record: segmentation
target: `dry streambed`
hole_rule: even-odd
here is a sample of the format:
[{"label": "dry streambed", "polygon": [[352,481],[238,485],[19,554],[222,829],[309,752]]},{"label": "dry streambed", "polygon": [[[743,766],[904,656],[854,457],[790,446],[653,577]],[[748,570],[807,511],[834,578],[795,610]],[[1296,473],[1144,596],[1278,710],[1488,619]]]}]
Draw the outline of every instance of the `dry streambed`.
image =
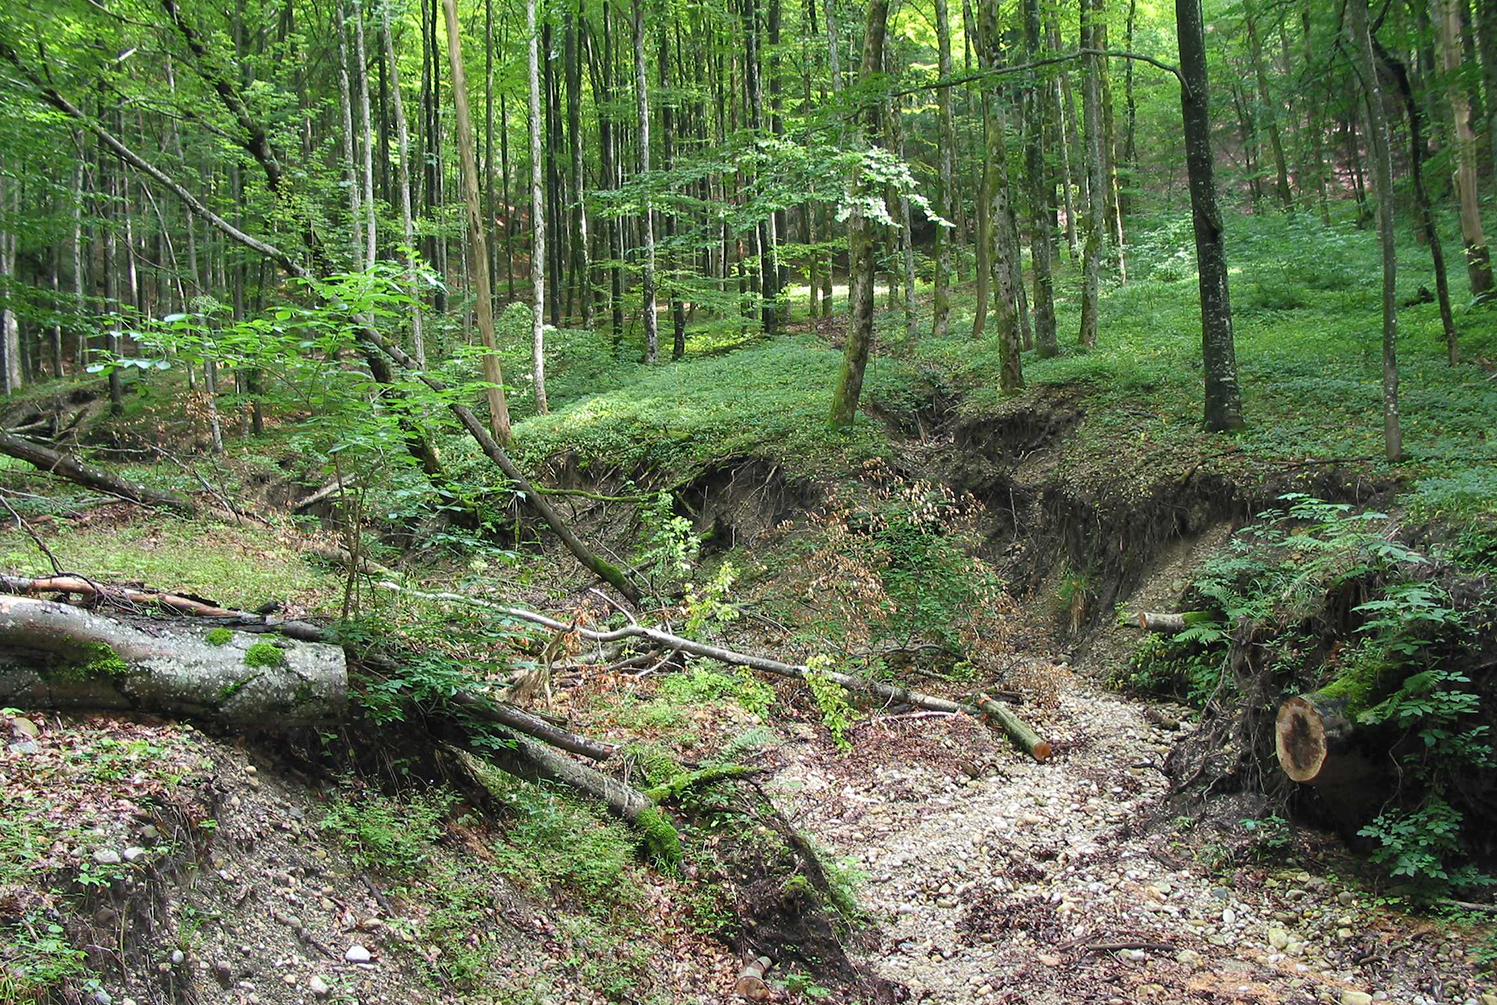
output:
[{"label": "dry streambed", "polygon": [[1157,767],[1183,728],[1058,667],[1048,707],[1024,710],[1054,744],[1057,756],[1044,765],[1015,754],[1002,736],[965,717],[882,717],[858,728],[852,753],[841,755],[818,739],[788,745],[772,791],[794,821],[865,874],[859,898],[881,930],[883,942],[867,961],[878,975],[907,986],[912,1001],[939,1003],[1018,1002],[1034,1005],[1091,1002],[1372,1002],[1497,1004],[1480,952],[1487,933],[1398,915],[1334,880],[1275,863],[1214,865],[1210,839],[1183,840],[1180,821],[1162,815],[1167,782]]}]

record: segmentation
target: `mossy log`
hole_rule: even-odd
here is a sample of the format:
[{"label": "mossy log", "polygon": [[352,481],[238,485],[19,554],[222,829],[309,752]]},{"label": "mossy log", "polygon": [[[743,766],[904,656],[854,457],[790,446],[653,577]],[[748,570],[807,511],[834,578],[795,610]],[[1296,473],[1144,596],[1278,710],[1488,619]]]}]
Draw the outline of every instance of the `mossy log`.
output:
[{"label": "mossy log", "polygon": [[981,712],[984,719],[998,724],[1018,749],[1030,755],[1037,761],[1042,763],[1050,757],[1052,751],[1049,743],[1045,740],[1026,723],[1006,707],[986,694],[979,694],[974,697],[974,703]]},{"label": "mossy log", "polygon": [[1212,615],[1208,612],[1162,613],[1139,612],[1136,619],[1139,627],[1146,631],[1164,633],[1178,633],[1194,625],[1211,620]]},{"label": "mossy log", "polygon": [[0,596],[0,705],[63,710],[131,711],[182,717],[271,731],[333,723],[345,718],[348,699],[347,663],[340,646],[280,638],[272,642],[234,633],[231,639],[211,638],[208,628],[154,623],[141,627],[61,603],[31,598]]}]

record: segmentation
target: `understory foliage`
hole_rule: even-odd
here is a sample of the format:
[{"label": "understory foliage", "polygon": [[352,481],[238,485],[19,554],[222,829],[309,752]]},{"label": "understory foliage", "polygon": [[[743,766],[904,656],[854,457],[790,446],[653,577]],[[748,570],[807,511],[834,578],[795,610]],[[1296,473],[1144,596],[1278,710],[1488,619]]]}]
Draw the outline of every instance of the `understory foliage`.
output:
[{"label": "understory foliage", "polygon": [[1461,829],[1469,813],[1479,811],[1487,789],[1480,776],[1493,765],[1490,707],[1482,700],[1491,682],[1467,675],[1482,636],[1489,640],[1494,612],[1491,599],[1453,598],[1470,572],[1400,541],[1398,524],[1382,514],[1292,493],[1234,537],[1230,547],[1208,561],[1184,599],[1189,627],[1170,638],[1152,634],[1140,642],[1118,683],[1140,691],[1172,694],[1204,709],[1203,746],[1225,740],[1234,749],[1203,774],[1233,775],[1238,785],[1284,796],[1281,778],[1273,766],[1272,722],[1280,700],[1312,691],[1345,702],[1348,714],[1393,754],[1396,791],[1358,835],[1372,844],[1372,859],[1394,880],[1424,894],[1488,882],[1467,859],[1489,851],[1486,841]]},{"label": "understory foliage", "polygon": [[864,462],[861,481],[851,488],[836,486],[830,501],[808,518],[812,545],[801,563],[808,575],[800,596],[814,614],[809,624],[877,674],[895,660],[932,652],[958,678],[997,670],[1013,639],[1015,606],[995,568],[973,554],[982,543],[977,524],[984,510],[980,501],[936,482],[905,477],[879,458]]}]

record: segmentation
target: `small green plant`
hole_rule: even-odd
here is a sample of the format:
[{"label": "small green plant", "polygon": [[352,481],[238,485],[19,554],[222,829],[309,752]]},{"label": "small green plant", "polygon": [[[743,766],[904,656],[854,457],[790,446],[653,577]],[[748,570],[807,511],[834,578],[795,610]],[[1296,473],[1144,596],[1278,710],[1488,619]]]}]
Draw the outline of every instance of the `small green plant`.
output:
[{"label": "small green plant", "polygon": [[822,714],[822,722],[828,729],[836,746],[845,752],[851,749],[851,744],[847,737],[847,732],[857,720],[857,713],[848,701],[845,689],[825,674],[836,666],[832,658],[821,653],[807,660],[809,671],[804,678]]},{"label": "small green plant", "polygon": [[70,984],[87,973],[86,953],[72,945],[62,926],[38,913],[30,913],[5,932],[7,945],[0,946],[0,1002],[19,1003],[50,1001],[65,983]]},{"label": "small green plant", "polygon": [[221,647],[230,643],[233,639],[233,632],[227,628],[220,627],[209,630],[205,635],[204,639],[207,644],[216,647]]},{"label": "small green plant", "polygon": [[417,874],[430,857],[432,848],[441,837],[444,821],[457,797],[444,790],[433,790],[402,801],[373,792],[356,799],[341,795],[332,801],[318,827],[337,838],[355,871],[374,870],[393,877],[405,877]]},{"label": "small green plant", "polygon": [[263,641],[255,643],[246,649],[243,662],[248,666],[254,668],[277,668],[286,665],[286,657],[284,651],[272,642]]},{"label": "small green plant", "polygon": [[832,993],[830,989],[816,982],[810,975],[797,971],[792,971],[785,976],[780,985],[787,991],[817,1000],[822,1000],[830,998]]},{"label": "small green plant", "polygon": [[1281,856],[1291,847],[1292,835],[1288,820],[1276,814],[1262,818],[1244,818],[1240,823],[1255,839],[1253,850],[1256,857],[1267,859]]},{"label": "small green plant", "polygon": [[661,491],[649,502],[640,507],[639,516],[644,529],[644,545],[638,557],[638,563],[656,583],[658,589],[669,589],[690,574],[700,553],[701,538],[695,534],[690,520],[675,513],[673,496],[667,491]]},{"label": "small green plant", "polygon": [[1493,885],[1494,879],[1469,864],[1451,865],[1462,853],[1458,839],[1462,815],[1441,798],[1432,795],[1417,809],[1410,811],[1397,810],[1385,812],[1359,831],[1359,835],[1374,840],[1378,846],[1371,854],[1372,861],[1385,867],[1391,877],[1405,879],[1414,893],[1422,898],[1443,894],[1452,888],[1459,889]]},{"label": "small green plant", "polygon": [[745,709],[761,717],[765,716],[778,695],[772,686],[754,677],[744,669],[732,670],[710,661],[707,666],[695,666],[692,670],[673,675],[661,682],[660,691],[661,697],[680,704],[721,700],[734,700]]},{"label": "small green plant", "polygon": [[730,562],[724,562],[704,589],[699,592],[694,586],[687,589],[686,602],[687,620],[684,633],[689,637],[705,641],[719,635],[741,616],[737,607],[729,602],[728,597],[738,574],[736,567]]}]

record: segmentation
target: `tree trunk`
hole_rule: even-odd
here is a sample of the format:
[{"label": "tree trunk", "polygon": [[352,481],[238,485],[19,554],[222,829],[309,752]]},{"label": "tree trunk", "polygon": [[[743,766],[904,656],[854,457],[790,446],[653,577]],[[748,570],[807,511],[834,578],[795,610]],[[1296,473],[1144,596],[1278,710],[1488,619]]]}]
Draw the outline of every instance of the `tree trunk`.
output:
[{"label": "tree trunk", "polygon": [[[1018,258],[1014,225],[1010,210],[1011,195],[1005,139],[1006,128],[1002,92],[987,94],[984,124],[985,164],[979,223],[986,223],[987,259],[979,264],[979,310],[985,310],[982,269],[993,272],[993,304],[1000,354],[1000,390],[1006,394],[1015,393],[1024,387],[1020,354],[1020,319],[1018,287],[1014,280]],[[997,69],[1001,61],[998,0],[984,0],[979,8],[977,41],[980,67],[989,71]]]},{"label": "tree trunk", "polygon": [[220,645],[201,629],[165,628],[154,623],[149,631],[69,605],[38,599],[8,596],[0,600],[0,704],[68,710],[121,710],[185,716],[241,727],[248,726],[275,730],[335,723],[345,715],[348,687],[346,661],[341,646],[284,639],[254,641],[239,632]]},{"label": "tree trunk", "polygon": [[[939,179],[937,211],[947,224],[938,224],[936,230],[936,258],[932,336],[936,339],[944,339],[949,333],[951,304],[950,288],[955,230],[950,224],[956,219],[953,207],[958,197],[955,182],[955,154],[956,136],[952,108],[951,88],[941,86],[936,93],[938,108]],[[938,76],[944,80],[952,75],[949,14],[947,0],[935,0],[936,29],[938,45]]]},{"label": "tree trunk", "polygon": [[1368,22],[1367,0],[1347,0],[1347,29],[1364,91],[1369,119],[1369,132],[1378,199],[1378,229],[1383,271],[1382,299],[1383,315],[1383,412],[1386,455],[1391,462],[1402,459],[1401,431],[1398,396],[1396,272],[1394,199],[1389,131]]},{"label": "tree trunk", "polygon": [[1292,200],[1282,137],[1274,105],[1271,101],[1269,83],[1264,61],[1260,36],[1258,31],[1252,4],[1248,3],[1244,8],[1244,21],[1255,77],[1258,103],[1264,117],[1275,168],[1276,192],[1282,208],[1286,210],[1292,209]]},{"label": "tree trunk", "polygon": [[[1457,78],[1462,66],[1461,22],[1457,0],[1439,0],[1439,38],[1442,69],[1447,78],[1447,92],[1453,118],[1456,162],[1455,181],[1460,210],[1460,219],[1466,252],[1469,281],[1473,300],[1484,300],[1492,295],[1494,286],[1489,249],[1485,240],[1477,182],[1476,141],[1472,130],[1470,103],[1464,82]],[[1378,127],[1375,120],[1372,126],[1374,133]]]},{"label": "tree trunk", "polygon": [[1388,67],[1396,82],[1404,102],[1409,123],[1411,175],[1423,233],[1430,251],[1435,277],[1438,304],[1445,338],[1449,365],[1456,366],[1460,362],[1459,343],[1453,317],[1442,243],[1430,197],[1424,182],[1422,166],[1427,153],[1423,129],[1423,112],[1413,90],[1408,73],[1403,64],[1380,46],[1374,37],[1373,44],[1380,61]]},{"label": "tree trunk", "polygon": [[353,0],[353,13],[355,48],[355,69],[361,121],[362,143],[362,173],[366,244],[365,263],[372,265],[377,259],[377,236],[376,209],[374,199],[374,178],[373,159],[374,137],[372,123],[368,77],[368,65],[365,43],[364,19],[360,0]]},{"label": "tree trunk", "polygon": [[[499,443],[508,443],[511,435],[510,421],[496,346],[486,244],[486,230],[481,211],[475,150],[469,107],[465,70],[462,56],[456,0],[443,0],[459,150],[471,248],[470,277],[475,287],[478,327],[486,351],[483,357],[483,368],[490,414],[490,432]],[[535,389],[538,411],[545,412],[543,359],[539,342],[536,348]]]},{"label": "tree trunk", "polygon": [[527,61],[529,120],[531,224],[533,233],[533,247],[530,266],[532,283],[532,342],[533,366],[536,371],[536,405],[538,413],[544,414],[548,407],[544,387],[544,336],[546,297],[546,219],[542,175],[543,167],[540,48],[541,32],[538,20],[537,0],[527,0]]},{"label": "tree trunk", "polygon": [[[1044,148],[1049,105],[1044,88],[1036,79],[1030,79],[1025,88],[1025,148],[1030,216],[1029,234],[1034,277],[1034,313],[1035,337],[1039,358],[1049,358],[1058,354],[1059,348],[1054,309],[1054,296],[1051,263],[1051,222],[1047,194],[1048,173]],[[1032,61],[1041,57],[1041,26],[1038,0],[1025,0],[1023,9],[1025,25],[1026,57]]]},{"label": "tree trunk", "polygon": [[[874,298],[873,280],[876,267],[872,221],[855,206],[849,217],[848,231],[850,322],[844,349],[844,360],[833,395],[829,422],[834,429],[851,425],[855,418],[860,398],[864,374],[872,341]],[[867,82],[880,72],[889,5],[887,0],[868,0],[861,71],[862,81]],[[866,123],[867,136],[878,135],[880,110],[876,104],[870,102]],[[866,195],[869,188],[867,180],[859,178],[858,190]]]},{"label": "tree trunk", "polygon": [[[1055,84],[1055,104],[1059,111],[1061,120],[1057,132],[1061,142],[1061,184],[1065,216],[1065,233],[1070,260],[1074,263],[1081,255],[1077,221],[1078,215],[1076,200],[1078,193],[1084,203],[1086,197],[1087,173],[1076,126],[1076,115],[1069,73],[1063,63]],[[1052,22],[1049,28],[1049,46],[1054,53],[1060,51],[1061,41],[1058,27]],[[1082,161],[1078,169],[1078,157]]]},{"label": "tree trunk", "polygon": [[421,314],[422,305],[417,282],[416,240],[412,210],[409,136],[397,60],[393,45],[389,16],[389,4],[381,4],[382,40],[390,75],[390,86],[396,130],[399,159],[398,183],[402,215],[403,240],[406,250],[408,293],[411,298],[411,312],[412,352],[419,366],[424,369],[426,365],[426,357]]},{"label": "tree trunk", "polygon": [[360,174],[357,167],[351,89],[348,71],[349,58],[347,49],[348,19],[346,8],[339,2],[337,15],[339,24],[337,28],[339,57],[338,72],[340,107],[342,118],[342,141],[345,179],[347,187],[350,217],[350,239],[354,269],[361,270],[368,264],[364,259],[365,246],[362,232],[363,220],[361,211],[362,189]]},{"label": "tree trunk", "polygon": [[1209,91],[1204,33],[1200,0],[1176,0],[1177,31],[1183,81],[1181,102],[1198,269],[1201,310],[1204,378],[1204,422],[1208,431],[1232,430],[1243,426],[1232,325],[1224,234],[1214,179],[1214,153],[1211,145]]},{"label": "tree trunk", "polygon": [[[1083,102],[1083,129],[1085,137],[1085,163],[1088,186],[1086,209],[1087,222],[1084,255],[1079,346],[1088,350],[1096,346],[1098,334],[1099,278],[1105,220],[1105,168],[1102,148],[1100,98],[1101,63],[1097,56],[1089,53],[1085,58],[1085,76]],[[1081,0],[1081,44],[1084,49],[1095,49],[1093,21],[1097,11],[1098,0]]]},{"label": "tree trunk", "polygon": [[584,138],[581,119],[581,47],[578,43],[578,31],[586,31],[583,7],[580,2],[575,11],[570,5],[565,8],[564,44],[565,76],[567,91],[567,120],[573,200],[572,218],[573,274],[578,285],[582,328],[591,328],[593,321],[593,298],[585,192],[586,182],[584,171]]},{"label": "tree trunk", "polygon": [[[650,171],[650,109],[645,51],[643,0],[633,0],[632,36],[634,52],[635,90],[638,134],[637,138],[640,181],[647,182]],[[658,322],[656,307],[656,259],[653,217],[650,198],[646,194],[641,218],[644,259],[643,264],[641,297],[646,346],[645,358],[648,363],[657,362],[659,347]]]}]

